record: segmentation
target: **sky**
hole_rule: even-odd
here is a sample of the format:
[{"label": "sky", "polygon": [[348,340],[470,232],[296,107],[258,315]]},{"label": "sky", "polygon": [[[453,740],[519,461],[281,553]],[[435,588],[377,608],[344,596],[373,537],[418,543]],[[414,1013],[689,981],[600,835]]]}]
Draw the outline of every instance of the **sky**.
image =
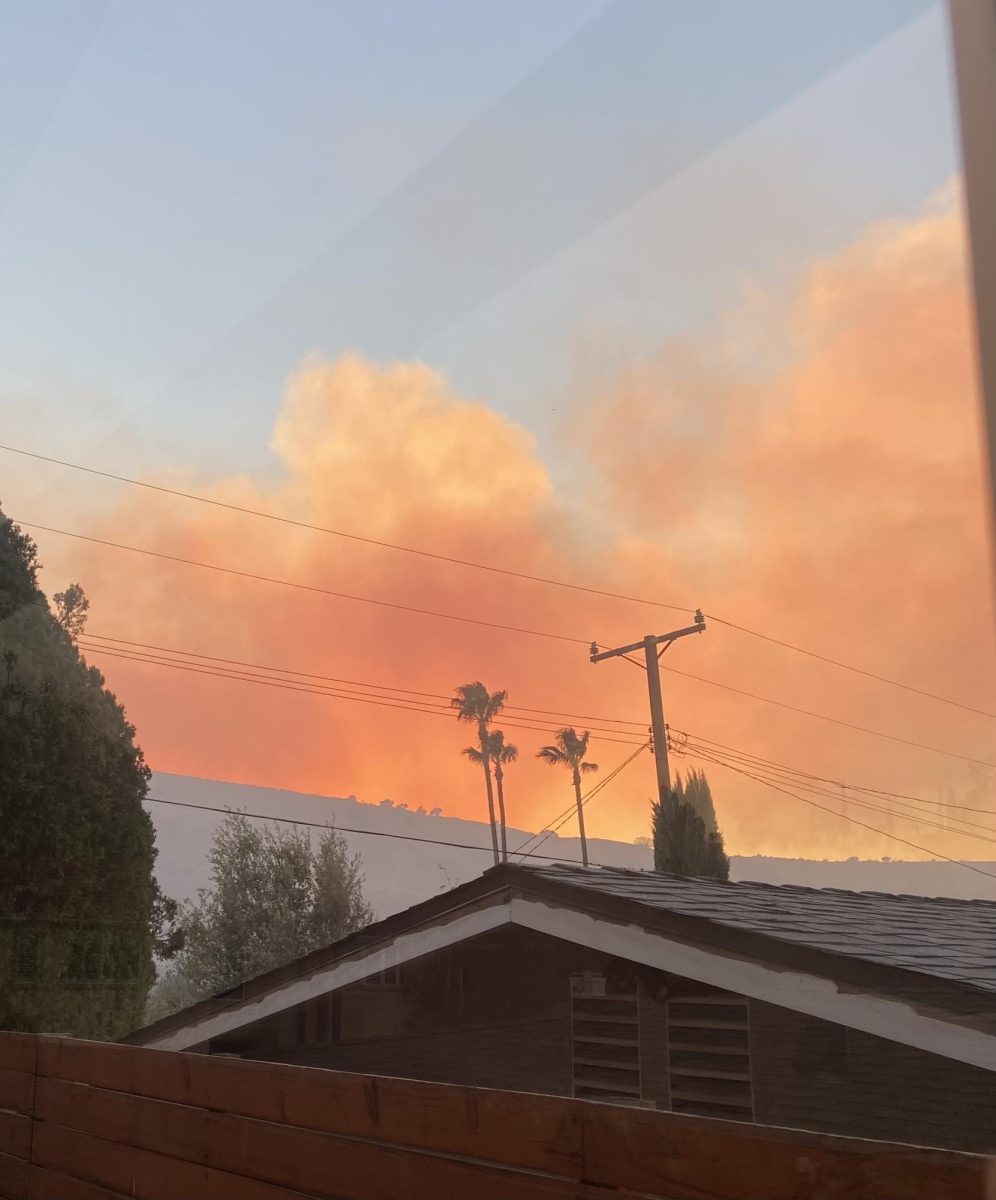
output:
[{"label": "sky", "polygon": [[[705,611],[994,712],[992,625],[955,119],[943,8],[917,0],[800,5],[790,0],[444,3],[149,4],[45,0],[0,9],[0,443],[389,541]],[[49,591],[78,578],[90,596],[95,634],[440,696],[470,678],[508,689],[514,705],[639,723],[644,679],[624,664],[588,665],[581,641],[630,642],[683,615],[497,577],[166,498],[0,452],[0,500],[15,519],[355,595],[578,637],[575,644],[434,618],[187,567],[37,531]],[[90,652],[125,705],[152,766],[163,770],[480,814],[480,787],[459,753],[468,732],[434,717],[200,676]],[[878,738],[669,673],[664,680],[672,725],[834,778],[919,796],[991,797],[992,720],[825,666],[711,622],[707,634],[672,648],[668,665],[904,740]],[[737,853],[923,855],[717,767],[709,770],[727,840]],[[569,784],[533,758],[538,731],[523,729],[509,799],[517,823],[541,825],[561,810]],[[644,834],[653,768],[645,754],[592,804],[588,823],[603,837]],[[979,858],[989,842],[904,824],[908,837],[950,855]],[[631,753],[624,740],[592,733],[603,772]]]}]

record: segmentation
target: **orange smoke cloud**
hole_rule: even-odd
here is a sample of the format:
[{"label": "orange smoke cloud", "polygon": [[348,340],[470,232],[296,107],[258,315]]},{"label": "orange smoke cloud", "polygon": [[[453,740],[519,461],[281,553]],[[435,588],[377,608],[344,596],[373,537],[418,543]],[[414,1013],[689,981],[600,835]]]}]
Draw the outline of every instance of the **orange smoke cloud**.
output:
[{"label": "orange smoke cloud", "polygon": [[[767,342],[746,365],[722,330],[666,347],[604,392],[587,398],[580,423],[593,489],[582,496],[557,494],[528,434],[490,408],[461,399],[440,375],[422,363],[379,366],[355,356],[306,363],[288,384],[271,443],[283,471],[276,485],[245,478],[165,481],[238,504],[446,554],[692,606],[993,711],[996,701],[982,478],[960,216],[953,193],[937,199],[918,220],[876,226],[836,258],[806,272],[789,307],[767,317]],[[429,618],[88,548],[71,563],[91,597],[95,633],[444,695],[469,679],[508,689],[513,704],[642,721],[646,712],[643,675],[619,661],[590,667],[584,647]],[[458,754],[471,735],[452,720],[235,683],[108,659],[100,662],[136,724],[150,764],[161,770],[417,805],[480,819],[484,807],[477,772]],[[685,623],[683,615],[531,584],[174,500],[135,493],[94,532],[161,551],[318,586],[614,644]],[[675,727],[829,776],[934,798],[940,788],[982,795],[990,778],[957,761],[829,725],[673,674],[665,676],[667,714]],[[665,664],[971,757],[989,757],[993,723],[822,665],[712,623],[704,636],[675,644]],[[730,850],[740,853],[916,855],[716,766],[708,769]],[[514,730],[522,757],[508,778],[510,822],[542,826],[570,802],[569,778],[534,760],[544,733]],[[591,805],[590,832],[629,838],[645,832],[654,768],[645,755]],[[894,821],[894,831],[961,857],[992,857],[991,846]],[[591,753],[606,772],[631,751],[596,735]],[[882,827],[883,817],[851,812]]]}]

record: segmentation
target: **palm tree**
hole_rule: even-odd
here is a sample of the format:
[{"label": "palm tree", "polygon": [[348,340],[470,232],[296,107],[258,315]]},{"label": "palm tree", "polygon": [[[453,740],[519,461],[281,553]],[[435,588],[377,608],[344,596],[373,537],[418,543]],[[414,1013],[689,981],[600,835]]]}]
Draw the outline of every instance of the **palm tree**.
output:
[{"label": "palm tree", "polygon": [[584,761],[584,757],[587,752],[590,736],[587,730],[580,736],[574,728],[563,728],[557,736],[556,744],[542,747],[536,756],[545,759],[550,765],[562,765],[570,768],[572,772],[578,815],[583,865],[588,865],[588,860],[581,793],[581,775],[595,772],[599,768],[596,763]]},{"label": "palm tree", "polygon": [[478,735],[478,757],[473,760],[482,762],[485,778],[495,865],[500,861],[499,856],[489,745],[489,725],[502,710],[508,693],[504,689],[490,694],[482,682],[476,681],[458,687],[450,705],[456,712],[457,720],[476,724]]},{"label": "palm tree", "polygon": [[[505,743],[503,730],[492,730],[487,734],[488,748],[488,759],[494,766],[494,775],[497,788],[498,819],[501,833],[501,859],[506,862],[508,858],[506,835],[506,820],[503,789],[504,766],[517,761],[519,751],[515,745]],[[474,747],[466,747],[463,752],[470,760],[479,763],[483,761],[482,752]]]}]

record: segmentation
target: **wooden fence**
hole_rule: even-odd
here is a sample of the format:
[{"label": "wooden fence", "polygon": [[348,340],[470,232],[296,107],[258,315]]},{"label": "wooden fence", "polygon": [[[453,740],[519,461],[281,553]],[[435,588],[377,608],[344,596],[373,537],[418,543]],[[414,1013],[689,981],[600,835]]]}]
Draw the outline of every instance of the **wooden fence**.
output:
[{"label": "wooden fence", "polygon": [[351,1074],[23,1034],[0,1034],[0,1196],[5,1200],[358,1200],[573,1200],[657,1198],[692,1200],[991,1200],[991,1160],[982,1157],[693,1118],[569,1099]]}]

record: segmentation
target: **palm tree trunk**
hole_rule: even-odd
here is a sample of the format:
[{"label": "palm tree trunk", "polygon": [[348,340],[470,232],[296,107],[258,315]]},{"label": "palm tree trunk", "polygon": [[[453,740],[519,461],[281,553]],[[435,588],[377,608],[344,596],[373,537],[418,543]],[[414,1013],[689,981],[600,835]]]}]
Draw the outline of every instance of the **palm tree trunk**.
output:
[{"label": "palm tree trunk", "polygon": [[580,839],[583,865],[588,866],[588,857],[583,812],[583,805],[581,796],[580,773],[576,765],[573,772],[573,779],[577,805]]},{"label": "palm tree trunk", "polygon": [[483,760],[483,765],[485,776],[492,844],[495,866],[500,862],[496,826],[495,807],[490,764],[486,753]]},{"label": "palm tree trunk", "polygon": [[498,809],[501,837],[501,862],[508,862],[506,831],[506,821],[503,791],[503,770],[500,762],[496,762],[495,775],[497,790]]}]

